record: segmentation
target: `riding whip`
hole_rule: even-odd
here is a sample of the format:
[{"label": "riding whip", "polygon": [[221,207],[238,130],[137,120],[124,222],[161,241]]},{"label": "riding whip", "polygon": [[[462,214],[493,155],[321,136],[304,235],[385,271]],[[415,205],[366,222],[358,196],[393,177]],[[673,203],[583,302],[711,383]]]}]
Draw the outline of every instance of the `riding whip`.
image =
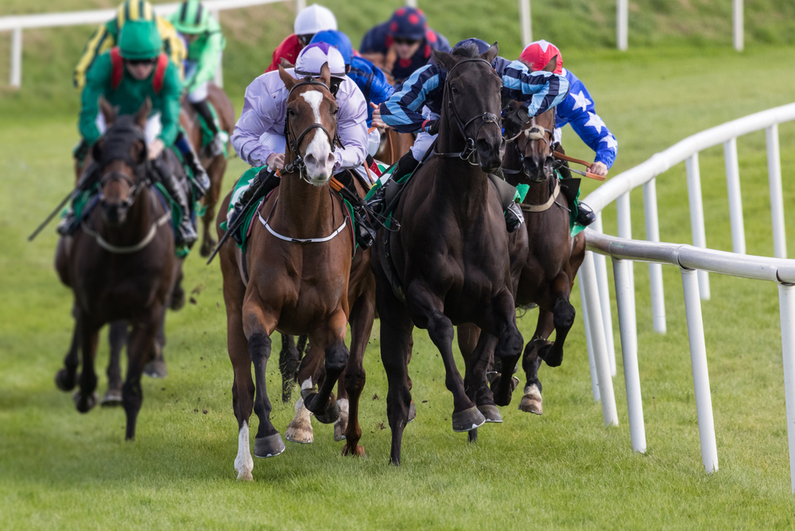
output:
[{"label": "riding whip", "polygon": [[32,241],[60,211],[65,205],[79,193],[80,189],[78,187],[67,195],[58,205],[28,238],[28,241]]},{"label": "riding whip", "polygon": [[[591,164],[583,160],[577,159],[564,154],[557,151],[553,151],[552,156],[557,159],[575,163],[590,167]],[[568,168],[573,172],[584,176],[593,179],[600,181],[605,181],[606,177],[597,175],[590,172],[576,170]]]}]

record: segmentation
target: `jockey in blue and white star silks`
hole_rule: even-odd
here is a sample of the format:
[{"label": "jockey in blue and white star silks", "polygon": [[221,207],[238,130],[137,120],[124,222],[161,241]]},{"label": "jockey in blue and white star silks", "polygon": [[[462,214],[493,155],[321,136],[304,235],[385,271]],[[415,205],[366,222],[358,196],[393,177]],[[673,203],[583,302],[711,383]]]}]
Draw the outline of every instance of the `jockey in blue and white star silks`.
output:
[{"label": "jockey in blue and white star silks", "polygon": [[[411,151],[402,157],[393,171],[393,178],[397,179],[414,170],[436,138],[436,129],[440,115],[447,72],[442,66],[431,63],[414,72],[396,93],[381,105],[373,118],[373,125],[382,122],[400,132],[418,134]],[[533,72],[523,63],[498,57],[491,63],[503,81],[502,97],[527,103],[530,116],[540,114],[561,103],[569,91],[569,82],[563,75],[547,72]],[[478,54],[485,53],[491,46],[483,40],[472,38],[459,42],[453,49],[453,53],[465,47],[476,47]]]},{"label": "jockey in blue and white star silks", "polygon": [[555,140],[560,143],[561,135],[561,128],[569,124],[586,145],[590,147],[596,154],[594,162],[589,168],[590,172],[604,177],[615,161],[617,150],[617,140],[596,112],[593,99],[584,84],[570,71],[562,67],[562,56],[560,51],[555,45],[544,40],[529,43],[520,56],[520,61],[526,65],[533,71],[541,71],[555,58],[555,67],[553,72],[564,75],[570,84],[570,93],[556,109],[556,123]]}]

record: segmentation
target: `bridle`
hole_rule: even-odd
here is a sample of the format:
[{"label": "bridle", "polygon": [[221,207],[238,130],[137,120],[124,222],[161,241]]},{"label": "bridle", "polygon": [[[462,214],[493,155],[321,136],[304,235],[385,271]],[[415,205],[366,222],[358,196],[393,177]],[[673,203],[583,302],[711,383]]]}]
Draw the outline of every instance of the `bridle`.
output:
[{"label": "bridle", "polygon": [[138,194],[142,191],[145,184],[147,184],[146,180],[140,180],[135,181],[128,175],[124,173],[116,171],[112,171],[102,176],[99,182],[99,199],[102,203],[105,199],[103,192],[104,186],[111,182],[124,181],[130,188],[127,198],[121,202],[121,208],[131,208],[135,201]]},{"label": "bridle", "polygon": [[[303,140],[309,132],[315,129],[319,129],[323,131],[328,138],[333,153],[337,144],[342,145],[336,130],[333,137],[322,123],[314,123],[308,126],[296,137],[293,132],[290,121],[290,114],[287,113],[285,119],[285,136],[294,157],[293,161],[284,166],[284,173],[299,173],[300,177],[307,183],[312,184],[306,175],[306,166],[298,148]],[[302,86],[314,85],[319,86],[330,92],[329,88],[323,83],[308,76],[303,80],[297,83],[291,88],[288,95],[288,100],[293,91]]]},{"label": "bridle", "polygon": [[[525,152],[529,144],[538,140],[543,140],[548,146],[552,153],[552,141],[554,138],[554,131],[549,129],[540,127],[536,123],[536,118],[535,116],[530,119],[530,127],[527,129],[523,129],[515,136],[506,141],[512,142],[515,150],[522,161],[525,156]],[[529,178],[530,177],[527,173],[523,163],[519,170],[502,169],[505,174],[522,174]],[[522,135],[526,140],[522,145],[519,139]]]},{"label": "bridle", "polygon": [[[436,155],[443,158],[459,158],[468,162],[473,166],[478,165],[476,158],[476,139],[479,134],[482,127],[489,123],[494,123],[499,129],[500,125],[499,117],[496,114],[487,112],[473,117],[465,122],[460,116],[456,107],[452,91],[448,90],[452,72],[462,64],[474,62],[484,63],[491,68],[492,64],[482,58],[469,58],[456,63],[448,72],[446,77],[444,91],[447,95],[448,107],[452,114],[461,135],[465,140],[466,144],[464,150],[460,152],[443,153],[435,152]],[[466,135],[466,131],[469,126],[477,120],[482,120],[477,128],[474,137]]]}]

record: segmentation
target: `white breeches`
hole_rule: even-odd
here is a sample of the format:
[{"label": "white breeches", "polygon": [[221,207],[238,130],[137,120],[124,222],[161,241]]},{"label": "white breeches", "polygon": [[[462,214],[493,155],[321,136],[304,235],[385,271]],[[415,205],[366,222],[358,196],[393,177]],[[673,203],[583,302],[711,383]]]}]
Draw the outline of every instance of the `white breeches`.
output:
[{"label": "white breeches", "polygon": [[[411,150],[413,158],[418,161],[421,161],[438,135],[431,135],[421,131],[417,136]],[[422,113],[425,118],[429,120],[438,120],[441,116],[431,111],[425,106]]]},{"label": "white breeches", "polygon": [[[147,144],[150,144],[156,140],[162,131],[162,126],[159,111],[149,117],[147,121],[144,133]],[[103,114],[99,112],[95,121],[97,127],[101,134],[104,134],[107,129],[107,125]]]}]

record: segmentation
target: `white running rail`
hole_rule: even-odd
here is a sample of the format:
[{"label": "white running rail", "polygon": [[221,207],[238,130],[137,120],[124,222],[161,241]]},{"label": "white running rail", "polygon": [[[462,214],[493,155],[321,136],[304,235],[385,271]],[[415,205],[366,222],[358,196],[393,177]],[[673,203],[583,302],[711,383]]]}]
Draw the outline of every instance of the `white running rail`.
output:
[{"label": "white running rail", "polygon": [[[632,263],[636,260],[649,262],[653,326],[657,332],[666,333],[661,264],[679,266],[682,276],[703,464],[707,472],[717,471],[718,463],[700,299],[709,300],[709,272],[779,283],[780,317],[792,490],[795,494],[795,260],[786,260],[786,252],[778,134],[778,123],[795,120],[795,103],[753,114],[698,133],[653,156],[645,162],[618,175],[583,199],[599,214],[610,202],[616,201],[620,238],[601,234],[601,223],[585,231],[588,250],[580,272],[584,318],[593,383],[595,400],[601,398],[605,425],[618,425],[610,368],[610,354],[605,335],[612,336],[612,327],[605,327],[603,316],[611,314],[606,275],[602,278],[594,264],[596,258],[612,257],[632,450],[645,453],[646,445],[637,354],[637,338]],[[746,255],[736,144],[737,137],[762,129],[766,130],[769,181],[775,258]],[[723,143],[727,179],[733,248],[733,252],[709,250],[706,245],[698,159],[698,152]],[[660,243],[655,182],[656,177],[680,162],[686,162],[693,245]],[[630,217],[629,192],[639,186],[643,186],[647,241],[632,240],[627,224]]]},{"label": "white running rail", "polygon": [[[11,31],[11,37],[10,86],[16,88],[21,87],[22,77],[22,52],[23,42],[22,35],[24,29],[100,24],[112,19],[116,16],[116,8],[90,11],[54,13],[10,16],[0,18],[0,32]],[[273,3],[278,3],[291,0],[207,0],[202,3],[213,15],[217,19],[221,11],[226,10],[250,7]],[[180,3],[154,4],[156,14],[163,16],[171,14],[177,10]],[[297,13],[306,6],[306,0],[294,0]],[[222,85],[222,72],[220,67],[215,81]]]}]

